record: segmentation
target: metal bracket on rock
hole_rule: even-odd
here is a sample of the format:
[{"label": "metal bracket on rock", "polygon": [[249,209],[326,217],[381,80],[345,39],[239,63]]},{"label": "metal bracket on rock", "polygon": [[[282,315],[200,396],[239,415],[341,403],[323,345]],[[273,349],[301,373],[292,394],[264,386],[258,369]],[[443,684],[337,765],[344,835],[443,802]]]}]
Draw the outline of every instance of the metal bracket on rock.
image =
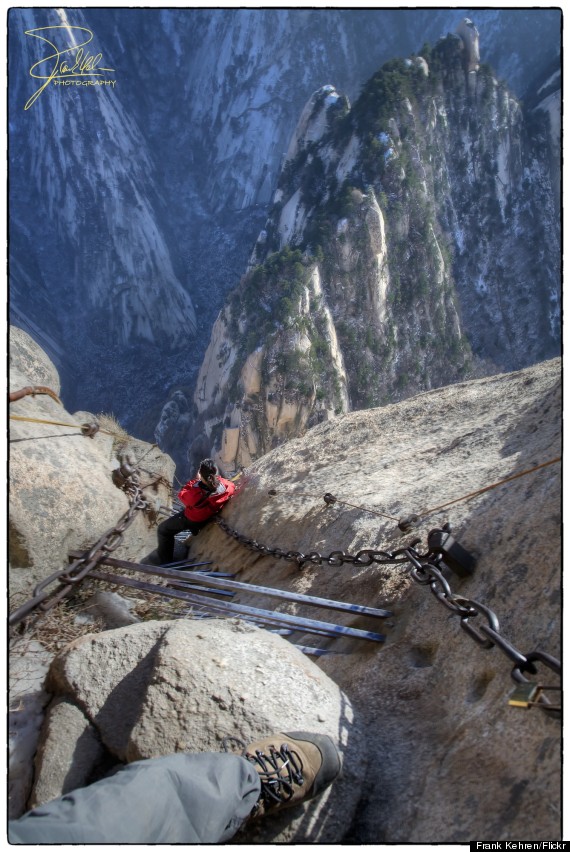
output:
[{"label": "metal bracket on rock", "polygon": [[140,478],[138,473],[138,469],[133,466],[129,461],[123,461],[119,468],[115,468],[112,472],[112,480],[116,487],[124,490],[128,487],[134,484],[136,486],[140,485]]},{"label": "metal bracket on rock", "polygon": [[401,518],[398,523],[398,529],[403,532],[408,532],[415,528],[420,520],[419,516],[415,514],[411,514],[411,515]]},{"label": "metal bracket on rock", "polygon": [[528,709],[533,706],[538,706],[542,709],[554,715],[561,714],[561,702],[553,704],[543,692],[548,691],[556,691],[561,692],[561,686],[555,686],[533,683],[524,676],[523,671],[537,674],[535,663],[541,663],[561,677],[561,664],[557,659],[543,652],[537,651],[527,654],[524,663],[516,663],[511,673],[512,678],[518,683],[510,695],[508,702],[510,706],[523,707]]},{"label": "metal bracket on rock", "polygon": [[94,438],[95,435],[99,432],[100,428],[99,424],[93,422],[91,423],[85,423],[81,425],[81,430],[82,434],[86,437]]},{"label": "metal bracket on rock", "polygon": [[474,571],[476,563],[476,558],[466,550],[463,546],[459,544],[451,534],[451,528],[449,524],[445,524],[441,529],[433,529],[428,535],[428,546],[430,553],[439,554],[443,562],[458,576],[463,578],[472,575]]}]

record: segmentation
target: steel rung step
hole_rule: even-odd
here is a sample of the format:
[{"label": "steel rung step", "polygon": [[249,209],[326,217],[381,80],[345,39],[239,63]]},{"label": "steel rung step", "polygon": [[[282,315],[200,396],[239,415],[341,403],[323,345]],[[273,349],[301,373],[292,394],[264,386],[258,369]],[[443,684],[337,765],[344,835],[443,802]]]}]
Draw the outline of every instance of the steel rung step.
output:
[{"label": "steel rung step", "polygon": [[[312,628],[323,631],[330,636],[343,636],[381,642],[385,641],[385,636],[374,632],[291,615],[287,613],[281,613],[256,608],[231,602],[208,600],[207,605],[209,609],[214,609],[221,613],[260,617],[283,626],[293,626],[297,629]],[[204,599],[199,596],[169,588],[157,586],[121,576],[91,571],[90,576],[94,579],[102,580],[113,584],[124,585],[159,594],[168,597],[172,597],[200,605],[204,605]]]}]

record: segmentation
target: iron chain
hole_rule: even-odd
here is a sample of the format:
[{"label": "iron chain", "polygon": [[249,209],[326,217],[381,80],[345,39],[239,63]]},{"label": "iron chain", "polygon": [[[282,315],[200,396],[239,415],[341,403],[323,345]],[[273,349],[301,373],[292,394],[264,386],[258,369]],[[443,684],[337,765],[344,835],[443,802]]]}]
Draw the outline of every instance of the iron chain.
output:
[{"label": "iron chain", "polygon": [[[28,614],[37,609],[46,612],[67,596],[80,581],[110,553],[117,549],[121,543],[125,532],[135,519],[137,512],[148,508],[148,501],[144,499],[138,480],[133,476],[125,481],[122,488],[129,498],[130,503],[129,508],[119,520],[115,526],[102,535],[100,539],[87,551],[67,567],[55,572],[43,580],[35,587],[32,598],[10,614],[8,623],[12,626],[23,620]],[[55,583],[59,584],[53,590],[47,589]]]},{"label": "iron chain", "polygon": [[264,555],[295,562],[301,570],[308,564],[320,565],[325,564],[335,567],[350,564],[360,567],[367,567],[373,564],[406,564],[407,560],[406,549],[392,551],[366,549],[352,555],[341,550],[336,550],[325,556],[316,551],[305,553],[293,550],[286,551],[278,547],[271,547],[261,544],[257,540],[249,538],[230,527],[222,518],[218,517],[216,521],[222,530],[245,546]]},{"label": "iron chain", "polygon": [[[443,576],[440,567],[442,560],[441,554],[428,553],[422,556],[417,553],[412,546],[404,551],[411,566],[409,574],[413,581],[421,585],[429,585],[431,591],[439,602],[460,618],[461,628],[481,647],[487,650],[497,646],[514,664],[510,675],[516,683],[529,683],[524,673],[537,675],[536,663],[541,663],[561,677],[561,662],[554,657],[538,650],[525,654],[520,651],[500,633],[499,619],[494,611],[480,602],[453,593],[447,581]],[[560,706],[552,704],[544,694],[540,693],[538,699],[541,708],[553,714],[560,712]],[[484,617],[481,624],[476,623],[478,615]]]},{"label": "iron chain", "polygon": [[[480,602],[454,593],[442,572],[442,564],[445,560],[442,553],[429,549],[426,554],[419,554],[415,548],[421,539],[416,539],[404,548],[392,551],[366,549],[352,555],[340,550],[333,551],[327,556],[314,551],[307,553],[266,546],[234,530],[219,516],[216,522],[226,533],[250,549],[262,554],[295,562],[300,569],[309,564],[339,566],[346,564],[366,567],[375,564],[407,564],[409,576],[417,584],[427,586],[438,601],[459,618],[462,629],[484,649],[498,648],[515,664],[510,674],[516,683],[529,683],[523,673],[537,674],[535,663],[540,662],[561,677],[561,664],[557,659],[540,651],[531,652],[525,655],[513,646],[500,632],[499,620],[494,611]],[[538,702],[543,709],[553,713],[559,711],[559,706],[554,705],[541,692]],[[472,622],[480,615],[488,622],[476,625]],[[446,533],[448,526],[431,532]]]}]

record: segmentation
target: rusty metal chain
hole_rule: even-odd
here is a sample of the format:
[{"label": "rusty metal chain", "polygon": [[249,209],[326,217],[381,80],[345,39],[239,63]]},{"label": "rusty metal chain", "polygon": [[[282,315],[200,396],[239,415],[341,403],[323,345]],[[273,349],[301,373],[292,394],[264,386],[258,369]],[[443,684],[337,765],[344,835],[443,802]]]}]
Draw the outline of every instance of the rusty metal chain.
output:
[{"label": "rusty metal chain", "polygon": [[[559,686],[545,686],[534,684],[526,678],[524,674],[538,675],[535,663],[541,663],[561,678],[561,664],[559,660],[544,652],[537,650],[524,654],[519,650],[500,633],[499,619],[494,611],[480,602],[454,593],[442,572],[442,561],[446,560],[442,554],[429,551],[424,555],[420,555],[413,547],[409,547],[405,552],[411,567],[408,573],[412,580],[421,585],[429,585],[431,591],[438,601],[459,618],[462,629],[482,648],[489,650],[495,646],[514,663],[510,675],[516,683],[535,687],[528,690],[529,701],[522,703],[518,706],[531,706],[534,702],[550,714],[559,714],[561,710],[560,704],[553,704],[542,691],[548,689],[560,690]],[[531,701],[530,696],[536,693],[536,701]]]},{"label": "rusty metal chain", "polygon": [[28,395],[44,394],[48,395],[58,403],[62,405],[61,401],[55,392],[51,388],[44,386],[27,386],[19,390],[9,393],[9,403],[14,402],[19,400]]},{"label": "rusty metal chain", "polygon": [[[129,508],[121,517],[116,525],[103,534],[99,540],[87,551],[68,566],[55,572],[43,580],[35,587],[32,598],[10,614],[9,625],[13,626],[21,621],[34,610],[47,611],[68,595],[79,582],[110,553],[118,548],[128,527],[132,524],[138,511],[147,509],[149,504],[143,496],[135,470],[130,479],[126,479],[122,488],[129,498],[130,503]],[[53,590],[48,589],[55,583],[59,584]]]},{"label": "rusty metal chain", "polygon": [[304,553],[300,551],[290,550],[286,551],[278,547],[269,547],[240,533],[228,525],[220,516],[216,520],[221,529],[236,540],[250,549],[265,555],[295,562],[301,570],[306,564],[322,565],[323,563],[335,567],[350,564],[360,567],[365,567],[375,564],[405,564],[407,560],[405,548],[394,551],[368,549],[362,550],[353,556],[341,550],[336,550],[325,556],[315,551]]},{"label": "rusty metal chain", "polygon": [[[314,551],[308,553],[265,546],[231,528],[223,519],[218,517],[216,522],[227,534],[250,549],[265,555],[295,562],[301,570],[307,564],[338,566],[348,564],[365,567],[375,564],[407,564],[410,578],[419,585],[429,585],[431,591],[438,601],[460,619],[461,626],[470,637],[486,650],[497,646],[514,664],[511,675],[516,683],[533,686],[524,673],[537,674],[536,663],[541,663],[556,674],[561,677],[561,662],[550,655],[538,650],[525,654],[520,651],[501,634],[498,617],[490,608],[479,602],[454,593],[442,572],[443,564],[461,578],[473,574],[475,559],[452,537],[449,524],[431,531],[428,536],[428,551],[422,555],[415,549],[420,540],[416,539],[403,548],[393,551],[365,549],[353,555],[337,550],[326,556]],[[548,689],[560,689],[557,687],[536,685],[537,700],[526,704],[530,706],[533,702],[551,714],[560,712],[560,705],[552,704],[542,691]],[[482,615],[488,623],[475,624],[474,619]]]}]

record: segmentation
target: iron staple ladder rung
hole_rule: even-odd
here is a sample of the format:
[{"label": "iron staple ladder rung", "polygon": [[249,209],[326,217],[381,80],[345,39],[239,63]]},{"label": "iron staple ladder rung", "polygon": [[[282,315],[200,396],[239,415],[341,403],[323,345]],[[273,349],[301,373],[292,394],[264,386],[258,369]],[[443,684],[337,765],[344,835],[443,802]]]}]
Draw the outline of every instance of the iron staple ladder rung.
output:
[{"label": "iron staple ladder rung", "polygon": [[310,595],[306,595],[258,585],[234,581],[220,575],[220,578],[210,573],[206,575],[200,572],[193,576],[191,572],[184,572],[184,577],[180,576],[181,571],[160,567],[128,562],[111,557],[106,557],[102,563],[115,567],[125,568],[150,574],[154,574],[176,581],[174,588],[187,588],[186,583],[192,584],[197,583],[214,588],[233,590],[239,590],[254,594],[260,594],[293,602],[307,604],[357,615],[362,615],[379,618],[388,618],[393,616],[392,611],[332,600]]},{"label": "iron staple ladder rung", "polygon": [[[299,628],[289,625],[285,626],[281,625],[279,621],[271,620],[255,615],[257,616],[243,617],[242,620],[248,623],[267,628],[269,632],[276,633],[285,637],[289,637],[298,632],[335,639],[335,635],[323,629],[317,629],[306,626]],[[201,604],[201,609],[192,610],[192,617],[206,619],[219,617],[220,613],[215,611],[215,607],[208,607],[209,601],[203,601]],[[173,614],[172,618],[177,619],[185,619],[187,616],[180,614]],[[325,653],[324,649],[318,649],[312,648],[311,651],[321,651]],[[299,645],[292,641],[295,646],[303,650],[303,646]],[[331,650],[326,653],[333,653]],[[278,617],[278,613],[274,614]]]},{"label": "iron staple ladder rung", "polygon": [[[381,618],[387,618],[393,616],[390,611],[345,602],[326,599],[315,596],[302,594],[230,580],[221,580],[210,576],[200,584],[222,589],[240,590],[255,594],[262,594],[270,597],[279,598],[289,601],[302,603],[339,611]],[[197,581],[189,575],[176,582],[168,584],[176,588],[191,588]]]},{"label": "iron staple ladder rung", "polygon": [[[374,632],[292,615],[260,609],[241,604],[225,602],[220,600],[206,599],[200,595],[157,586],[121,576],[92,571],[90,577],[115,584],[133,587],[146,591],[195,603],[226,615],[231,614],[245,616],[261,617],[272,623],[294,626],[298,629],[306,627],[323,631],[329,636],[343,636],[381,642],[385,641],[385,636]],[[134,563],[123,563],[132,569]],[[121,560],[111,560],[115,563]],[[112,561],[108,558],[105,562]]]},{"label": "iron staple ladder rung", "polygon": [[[290,624],[286,626],[282,625],[281,622],[274,620],[279,618],[280,613],[274,611],[275,618],[271,619],[265,618],[259,615],[249,617],[242,619],[248,622],[271,629],[275,632],[281,625],[281,629],[279,632],[283,635],[290,635],[297,632],[301,632],[330,638],[334,638],[335,634],[333,634],[328,630],[321,628],[311,627],[306,620],[304,625],[300,628]],[[218,613],[212,613],[214,618]],[[208,605],[204,602],[204,606]]]}]

